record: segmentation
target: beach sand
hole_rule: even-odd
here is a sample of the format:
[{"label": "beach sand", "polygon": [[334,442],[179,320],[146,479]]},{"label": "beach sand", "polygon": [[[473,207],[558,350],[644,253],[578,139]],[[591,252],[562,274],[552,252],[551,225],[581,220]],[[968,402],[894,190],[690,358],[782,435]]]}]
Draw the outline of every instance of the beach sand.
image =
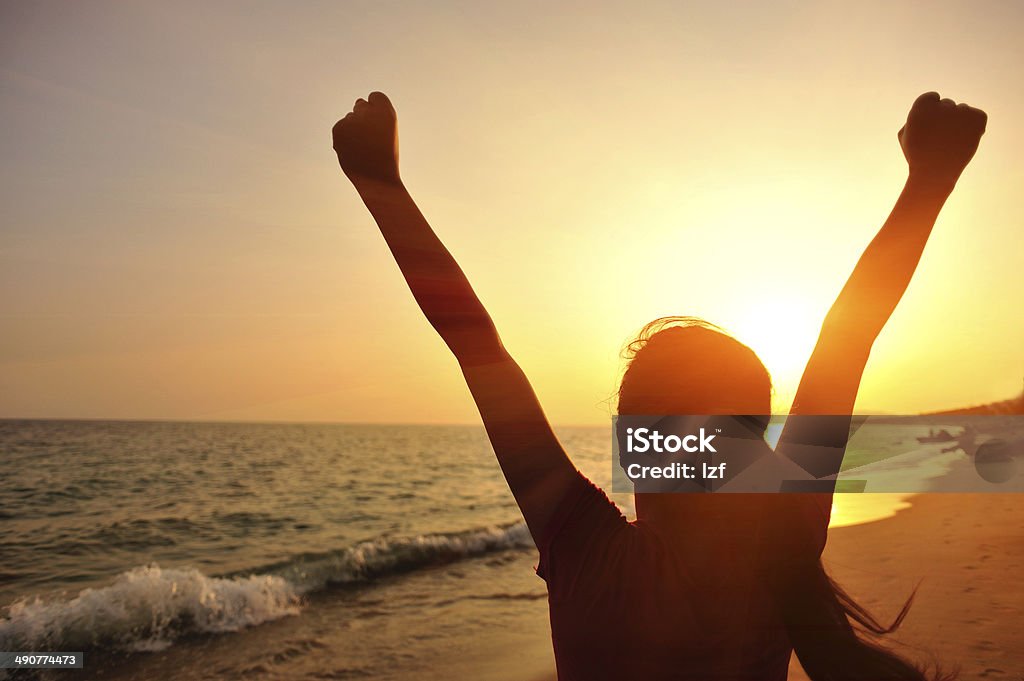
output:
[{"label": "beach sand", "polygon": [[[934,493],[913,497],[911,507],[886,520],[831,531],[825,558],[833,576],[876,615],[891,618],[915,585],[920,584],[911,610],[901,629],[891,637],[905,653],[921,661],[936,660],[946,668],[959,667],[963,679],[1024,679],[1024,635],[1019,628],[1024,619],[1024,500],[1017,494],[956,494]],[[794,662],[789,679],[795,681],[807,678]]]},{"label": "beach sand", "polygon": [[[899,511],[894,517],[866,524],[832,529],[824,557],[833,577],[883,621],[894,616],[915,586],[919,585],[914,604],[902,627],[890,639],[903,654],[920,661],[937,661],[946,669],[960,668],[961,679],[1024,679],[1024,580],[1024,498],[1013,494],[961,494],[935,493],[913,497],[910,508]],[[794,655],[789,677],[791,681],[807,680]],[[528,676],[529,681],[553,681],[553,671],[541,676]],[[546,639],[537,643],[538,655],[548,654],[540,646],[550,644]]]}]

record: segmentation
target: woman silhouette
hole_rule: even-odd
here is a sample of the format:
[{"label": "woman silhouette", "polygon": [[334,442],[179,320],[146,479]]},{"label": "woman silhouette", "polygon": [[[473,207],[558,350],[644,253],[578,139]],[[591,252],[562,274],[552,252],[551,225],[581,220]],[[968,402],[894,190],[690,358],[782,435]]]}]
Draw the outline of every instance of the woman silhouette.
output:
[{"label": "woman silhouette", "polygon": [[[604,494],[579,473],[560,446],[523,372],[506,351],[489,316],[454,259],[428,225],[399,177],[396,112],[385,94],[373,92],[333,127],[333,144],[342,167],[376,221],[420,308],[459,362],[500,465],[540,553],[538,572],[548,586],[552,635],[559,680],[731,679],[784,680],[793,651],[812,680],[926,679],[924,672],[878,644],[877,637],[899,626],[909,601],[891,626],[883,626],[831,581],[821,563],[831,504],[831,494],[636,494],[636,522],[628,522]],[[865,251],[826,318],[802,379],[776,451],[823,475],[838,469],[846,443],[856,394],[871,347],[909,284],[941,207],[977,148],[987,122],[984,112],[928,92],[917,98],[898,137],[909,167],[908,180],[890,216]],[[770,414],[770,375],[753,351],[712,325],[689,318],[666,318],[650,323],[630,347],[631,359],[620,386],[619,414]],[[839,454],[816,462],[804,455],[823,446]]]}]

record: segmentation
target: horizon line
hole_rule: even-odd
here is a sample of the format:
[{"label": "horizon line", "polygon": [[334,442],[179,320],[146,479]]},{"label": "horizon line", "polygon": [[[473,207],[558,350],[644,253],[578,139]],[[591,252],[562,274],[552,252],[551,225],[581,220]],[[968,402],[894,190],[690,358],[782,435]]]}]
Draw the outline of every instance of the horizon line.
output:
[{"label": "horizon line", "polygon": [[[254,419],[238,419],[162,417],[125,417],[49,416],[0,416],[0,423],[22,421],[49,422],[118,423],[159,424],[282,425],[338,425],[361,426],[427,426],[484,427],[482,421],[464,422],[409,421],[322,420]],[[933,411],[927,412],[904,413],[888,411],[858,410],[852,416],[917,416],[940,415]],[[580,428],[591,427],[602,427],[608,425],[606,421],[585,423],[551,422],[552,427]],[[779,413],[770,416],[780,416],[785,414]],[[613,419],[618,414],[611,414]]]}]

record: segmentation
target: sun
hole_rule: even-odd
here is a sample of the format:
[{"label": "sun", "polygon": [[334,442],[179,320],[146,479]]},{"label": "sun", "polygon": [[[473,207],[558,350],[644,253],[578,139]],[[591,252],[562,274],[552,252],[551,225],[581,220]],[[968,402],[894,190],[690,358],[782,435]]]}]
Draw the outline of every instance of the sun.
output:
[{"label": "sun", "polygon": [[740,310],[729,328],[740,341],[750,346],[758,355],[773,377],[777,398],[790,399],[816,341],[821,321],[815,314],[811,305],[801,296],[774,296],[772,300],[758,302]]}]

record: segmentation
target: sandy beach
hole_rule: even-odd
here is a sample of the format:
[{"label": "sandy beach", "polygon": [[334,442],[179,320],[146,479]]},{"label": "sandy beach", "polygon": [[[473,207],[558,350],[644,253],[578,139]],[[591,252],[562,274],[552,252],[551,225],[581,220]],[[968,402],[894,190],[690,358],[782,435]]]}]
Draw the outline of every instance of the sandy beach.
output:
[{"label": "sandy beach", "polygon": [[[1024,674],[1024,638],[1018,628],[1024,614],[1024,585],[1019,578],[1024,562],[1024,507],[1016,494],[969,495],[936,493],[914,497],[911,507],[884,521],[838,529],[831,533],[825,557],[834,576],[877,615],[893,615],[906,596],[919,583],[916,599],[905,623],[893,638],[918,660],[936,659],[946,668],[960,667],[962,678],[1020,679]],[[799,680],[807,678],[799,669],[792,669],[790,679]]]}]

